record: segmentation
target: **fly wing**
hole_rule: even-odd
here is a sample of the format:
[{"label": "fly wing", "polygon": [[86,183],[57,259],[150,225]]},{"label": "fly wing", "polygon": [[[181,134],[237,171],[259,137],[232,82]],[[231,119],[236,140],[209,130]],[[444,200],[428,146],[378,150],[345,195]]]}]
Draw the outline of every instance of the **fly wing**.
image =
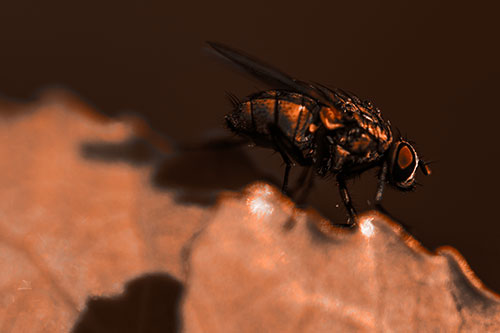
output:
[{"label": "fly wing", "polygon": [[327,105],[332,105],[336,101],[334,95],[327,89],[321,86],[318,86],[295,79],[279,70],[237,50],[231,48],[222,44],[213,42],[206,42],[218,53],[228,59],[258,79],[271,86],[276,88],[280,87],[301,93],[319,101]]}]

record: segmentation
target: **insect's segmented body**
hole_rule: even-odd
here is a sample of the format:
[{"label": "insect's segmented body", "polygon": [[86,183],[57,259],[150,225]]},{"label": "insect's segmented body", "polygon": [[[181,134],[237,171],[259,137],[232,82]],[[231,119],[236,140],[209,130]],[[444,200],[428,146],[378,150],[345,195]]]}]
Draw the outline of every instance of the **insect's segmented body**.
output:
[{"label": "insect's segmented body", "polygon": [[226,118],[231,129],[239,134],[245,134],[253,139],[258,144],[262,146],[268,146],[273,144],[270,131],[271,127],[279,128],[284,135],[289,141],[293,145],[300,151],[301,159],[308,160],[312,160],[313,134],[310,130],[310,126],[317,120],[320,106],[316,101],[306,96],[293,92],[274,90],[269,90],[251,96],[245,101],[236,106],[236,110],[232,113],[227,115]]}]

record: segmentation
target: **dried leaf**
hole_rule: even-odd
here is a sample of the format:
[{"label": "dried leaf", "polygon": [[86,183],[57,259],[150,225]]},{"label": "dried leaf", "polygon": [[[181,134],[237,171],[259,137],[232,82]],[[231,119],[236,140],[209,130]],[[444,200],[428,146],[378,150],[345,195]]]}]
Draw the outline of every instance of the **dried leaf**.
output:
[{"label": "dried leaf", "polygon": [[[110,332],[173,331],[181,325],[187,332],[320,331],[499,331],[499,297],[482,286],[455,249],[441,248],[436,255],[425,250],[396,224],[379,213],[372,212],[362,216],[358,227],[348,230],[334,227],[315,212],[298,210],[267,183],[256,183],[241,193],[227,192],[211,207],[217,194],[224,188],[236,189],[261,173],[238,152],[235,156],[198,152],[204,163],[197,163],[195,155],[179,155],[164,141],[135,119],[112,120],[102,117],[73,97],[59,94],[48,94],[37,103],[4,107],[0,124],[0,269],[0,332]],[[233,168],[239,175],[228,175]]]},{"label": "dried leaf", "polygon": [[276,190],[265,184],[256,184],[240,197],[228,196],[223,200],[211,222],[192,245],[189,274],[183,312],[186,332],[331,332],[432,332],[437,331],[500,332],[500,300],[498,296],[485,289],[469,269],[461,256],[452,248],[440,248],[436,255],[426,251],[412,238],[404,233],[402,228],[379,213],[371,212],[360,217],[359,226],[350,230],[335,227],[315,214],[296,211],[291,202],[284,201]]},{"label": "dried leaf", "polygon": [[[86,303],[88,297],[120,294],[126,282],[144,273],[162,271],[182,280],[182,261],[180,253],[183,245],[201,225],[210,213],[198,206],[177,204],[172,193],[151,185],[152,164],[129,163],[127,149],[104,163],[89,152],[89,148],[123,146],[123,142],[135,141],[141,133],[141,126],[129,121],[113,121],[100,117],[86,106],[68,96],[48,95],[41,102],[24,106],[24,112],[0,120],[0,153],[2,160],[0,168],[0,266],[3,273],[0,277],[0,332],[66,332],[70,330]],[[151,145],[150,150],[159,155],[168,153],[164,147]]]}]

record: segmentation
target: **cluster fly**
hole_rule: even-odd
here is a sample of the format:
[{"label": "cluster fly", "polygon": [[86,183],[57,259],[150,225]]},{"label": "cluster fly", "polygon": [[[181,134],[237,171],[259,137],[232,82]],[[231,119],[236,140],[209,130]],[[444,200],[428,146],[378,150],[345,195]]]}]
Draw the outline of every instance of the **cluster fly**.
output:
[{"label": "cluster fly", "polygon": [[348,226],[355,223],[356,211],[352,203],[345,181],[373,167],[379,167],[378,183],[375,199],[377,206],[381,202],[385,184],[387,183],[402,191],[410,191],[416,187],[416,172],[419,167],[425,176],[431,172],[426,162],[420,159],[413,145],[401,137],[394,137],[389,122],[383,119],[380,110],[368,101],[364,101],[353,94],[337,88],[332,89],[320,84],[300,81],[244,53],[218,43],[208,43],[214,50],[260,80],[274,88],[253,94],[242,101],[234,99],[234,110],[225,117],[228,127],[236,134],[250,139],[258,146],[274,149],[280,154],[286,165],[282,188],[286,194],[291,167],[295,163],[305,167],[312,167],[318,176],[335,175],[339,188],[341,197],[349,215]]}]

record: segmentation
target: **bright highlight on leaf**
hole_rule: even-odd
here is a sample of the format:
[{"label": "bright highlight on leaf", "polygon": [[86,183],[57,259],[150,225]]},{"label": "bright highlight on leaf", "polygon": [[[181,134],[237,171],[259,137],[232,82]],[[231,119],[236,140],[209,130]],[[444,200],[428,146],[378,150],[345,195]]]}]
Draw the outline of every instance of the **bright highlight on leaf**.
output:
[{"label": "bright highlight on leaf", "polygon": [[363,235],[369,238],[373,236],[374,234],[374,227],[372,223],[372,218],[365,220],[364,221],[360,223],[360,230]]},{"label": "bright highlight on leaf", "polygon": [[251,214],[255,215],[259,218],[263,218],[264,216],[268,216],[272,214],[274,209],[273,204],[267,200],[271,194],[269,186],[264,185],[254,190],[253,194],[247,200],[247,205]]}]

